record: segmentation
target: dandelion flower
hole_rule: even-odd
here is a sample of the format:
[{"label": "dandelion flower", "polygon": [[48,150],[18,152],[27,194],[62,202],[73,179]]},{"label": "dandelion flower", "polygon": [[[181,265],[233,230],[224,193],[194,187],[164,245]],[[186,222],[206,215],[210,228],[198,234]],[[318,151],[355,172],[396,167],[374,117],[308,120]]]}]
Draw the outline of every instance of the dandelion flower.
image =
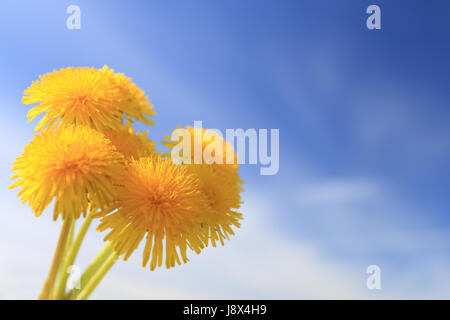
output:
[{"label": "dandelion flower", "polygon": [[12,180],[18,178],[9,188],[22,187],[18,194],[23,203],[28,202],[36,216],[40,216],[44,209],[55,199],[53,215],[55,221],[60,214],[64,220],[71,215],[75,218],[79,218],[82,212],[85,216],[89,205],[102,209],[114,199],[111,177],[119,174],[122,167],[123,156],[114,150],[115,148],[103,134],[87,127],[79,126],[64,126],[59,128],[45,130],[35,136],[33,140],[26,146],[22,155],[15,160],[12,171],[18,171],[12,176]]},{"label": "dandelion flower", "polygon": [[[188,154],[182,149],[180,153],[181,162],[190,163],[187,168],[199,178],[200,188],[208,203],[210,215],[205,215],[201,225],[205,233],[205,237],[204,241],[207,245],[210,240],[214,248],[217,240],[223,245],[225,239],[229,239],[229,235],[234,235],[233,226],[239,228],[242,214],[235,210],[240,208],[241,200],[240,193],[243,189],[241,188],[243,183],[237,171],[239,167],[236,153],[233,147],[220,136],[208,135],[207,130],[202,128],[193,128],[188,126],[184,129],[189,133],[191,150]],[[209,152],[214,158],[216,156],[215,152],[218,152],[217,157],[221,163],[199,164],[195,164],[194,157],[194,151],[196,148],[202,152],[202,155]],[[161,141],[165,146],[172,150],[178,150],[180,145],[185,146],[182,141],[175,141],[166,135],[167,141]],[[231,164],[226,164],[227,153],[229,153],[234,162]]]},{"label": "dandelion flower", "polygon": [[71,67],[51,72],[39,77],[38,81],[33,81],[32,85],[24,91],[23,103],[28,104],[41,103],[27,112],[29,122],[42,113],[46,113],[36,126],[34,130],[39,131],[46,127],[54,127],[60,124],[76,124],[86,125],[98,130],[106,128],[120,129],[123,119],[131,121],[135,118],[148,124],[152,124],[152,120],[145,118],[155,114],[149,101],[142,91],[126,77],[122,74],[116,74],[106,66],[101,69],[82,67]]},{"label": "dandelion flower", "polygon": [[148,131],[140,132],[135,133],[133,128],[129,126],[123,126],[122,130],[117,130],[107,129],[103,131],[105,135],[112,143],[116,147],[117,151],[123,154],[125,158],[129,159],[133,157],[133,158],[137,159],[141,157],[149,156],[156,153],[155,147],[156,143],[152,141],[147,137]]},{"label": "dandelion flower", "polygon": [[240,192],[243,191],[242,186],[243,182],[240,177],[237,171],[228,166],[212,164],[201,164],[199,165],[193,164],[187,166],[190,172],[194,173],[199,179],[200,189],[206,198],[209,208],[209,213],[203,216],[202,226],[204,230],[205,238],[204,242],[208,245],[208,239],[210,240],[213,247],[216,247],[216,241],[220,241],[221,245],[224,245],[224,239],[229,239],[229,235],[234,235],[233,227],[239,228],[240,224],[239,220],[243,219],[243,215],[235,210],[240,208],[241,201]]},{"label": "dandelion flower", "polygon": [[169,160],[164,160],[159,154],[154,156],[130,160],[117,187],[117,195],[115,207],[106,212],[97,229],[102,232],[108,228],[112,229],[104,239],[113,242],[115,251],[119,256],[124,255],[125,261],[131,255],[145,235],[147,235],[144,249],[142,266],[145,267],[150,259],[150,269],[154,270],[158,266],[162,266],[165,245],[165,264],[167,268],[173,267],[176,263],[181,264],[179,254],[184,263],[188,261],[186,254],[188,247],[198,253],[204,246],[200,226],[201,216],[207,214],[207,208],[202,194],[199,190],[198,180],[194,174],[190,173],[185,166],[175,164]]},{"label": "dandelion flower", "polygon": [[121,95],[121,103],[123,108],[129,117],[128,120],[134,118],[148,125],[152,125],[154,124],[152,120],[147,118],[146,116],[154,116],[156,113],[153,108],[143,90],[141,89],[132,82],[130,78],[126,77],[123,73],[119,73],[115,74],[112,69],[108,69],[107,73],[108,72],[113,82],[117,87]]},{"label": "dandelion flower", "polygon": [[[229,235],[234,235],[233,227],[239,228],[242,214],[235,210],[240,209],[241,199],[240,194],[243,182],[238,173],[238,163],[236,153],[233,147],[220,136],[212,136],[207,134],[207,130],[202,128],[194,128],[189,126],[184,129],[189,133],[191,150],[190,156],[182,149],[180,153],[181,162],[191,163],[185,167],[199,178],[200,188],[208,203],[210,214],[203,216],[202,227],[205,233],[205,243],[211,242],[215,248],[217,240],[223,245],[225,239],[229,239]],[[218,159],[222,158],[222,163],[200,164],[194,164],[194,151],[196,147],[203,152],[202,154],[208,153],[208,147],[213,157],[218,150]],[[173,150],[177,149],[181,142],[172,140],[168,135],[164,137],[168,140],[161,142],[167,147]],[[226,158],[228,152],[233,160],[233,164],[226,164]],[[216,144],[215,148],[211,148],[214,143]]]}]

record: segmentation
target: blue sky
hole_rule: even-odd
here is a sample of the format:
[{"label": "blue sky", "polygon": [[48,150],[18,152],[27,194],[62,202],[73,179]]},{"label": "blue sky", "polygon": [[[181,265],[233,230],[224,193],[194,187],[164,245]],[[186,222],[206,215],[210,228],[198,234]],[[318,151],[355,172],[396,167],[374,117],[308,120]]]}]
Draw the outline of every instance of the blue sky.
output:
[{"label": "blue sky", "polygon": [[[118,264],[93,297],[172,298],[184,297],[249,298],[347,298],[450,298],[450,228],[448,192],[450,185],[450,141],[449,112],[450,48],[447,15],[450,5],[445,1],[414,2],[410,1],[198,1],[48,1],[4,1],[0,13],[0,68],[0,96],[2,143],[0,197],[2,201],[0,240],[4,257],[0,262],[0,297],[34,298],[45,275],[58,229],[49,216],[36,219],[7,188],[12,161],[32,137],[35,123],[26,124],[27,106],[21,104],[22,91],[41,74],[68,66],[108,66],[131,77],[148,94],[158,113],[148,136],[157,142],[176,125],[193,125],[193,120],[201,120],[206,128],[280,128],[280,170],[276,176],[260,176],[258,166],[242,165],[240,171],[245,183],[243,214],[246,218],[236,237],[222,248],[191,256],[191,262],[173,271],[162,270],[152,273],[139,267],[139,254],[129,262]],[[366,266],[378,264],[382,271],[382,291],[370,291],[365,288]],[[371,3],[381,6],[382,30],[366,29],[366,9]],[[81,7],[81,30],[67,30],[65,9],[73,3]],[[87,262],[100,244],[101,235],[93,234],[79,262]],[[32,273],[17,252],[22,250],[35,256]]]}]

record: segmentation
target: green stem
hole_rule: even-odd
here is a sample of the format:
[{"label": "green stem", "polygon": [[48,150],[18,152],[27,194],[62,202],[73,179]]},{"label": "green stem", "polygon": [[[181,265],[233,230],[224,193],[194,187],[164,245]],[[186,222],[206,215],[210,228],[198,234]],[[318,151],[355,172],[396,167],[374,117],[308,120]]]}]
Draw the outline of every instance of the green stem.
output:
[{"label": "green stem", "polygon": [[73,240],[74,231],[76,222],[75,220],[72,221],[67,241],[66,242],[63,250],[61,264],[57,272],[57,276],[55,280],[55,285],[51,290],[49,295],[49,299],[53,300],[58,299],[57,296],[57,287],[62,275],[62,270],[66,269],[65,265],[68,257],[68,252]]},{"label": "green stem", "polygon": [[86,300],[95,288],[97,287],[99,283],[114,264],[117,261],[118,257],[115,252],[111,252],[108,257],[104,262],[97,270],[89,280],[77,296],[75,296],[75,300]]},{"label": "green stem", "polygon": [[90,211],[83,222],[78,231],[75,239],[70,247],[67,255],[62,266],[62,269],[58,280],[56,292],[56,299],[64,299],[66,285],[69,274],[67,270],[69,266],[73,265],[80,248],[82,242],[92,221],[92,214]]},{"label": "green stem", "polygon": [[70,232],[73,222],[73,217],[69,215],[63,222],[60,233],[56,248],[54,254],[52,263],[46,280],[44,284],[41,292],[39,296],[39,300],[48,300],[52,289],[53,289],[55,281],[58,271],[60,265],[62,261],[64,249],[69,238]]},{"label": "green stem", "polygon": [[[83,288],[90,280],[95,274],[98,270],[111,254],[114,254],[113,247],[112,243],[108,241],[97,254],[83,273],[81,277],[80,283]],[[66,299],[72,300],[76,297],[78,293],[74,287],[66,296]]]}]

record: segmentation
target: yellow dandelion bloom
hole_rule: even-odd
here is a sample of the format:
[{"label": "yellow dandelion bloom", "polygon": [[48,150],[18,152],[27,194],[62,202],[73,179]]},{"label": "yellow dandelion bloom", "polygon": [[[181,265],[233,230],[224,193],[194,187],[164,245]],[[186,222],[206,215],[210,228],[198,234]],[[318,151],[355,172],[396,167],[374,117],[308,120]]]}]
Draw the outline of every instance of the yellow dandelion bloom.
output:
[{"label": "yellow dandelion bloom", "polygon": [[79,218],[82,212],[85,215],[90,205],[95,207],[102,208],[113,201],[114,197],[111,177],[119,174],[123,165],[123,156],[114,150],[116,149],[103,134],[87,127],[79,126],[64,126],[59,128],[45,130],[35,136],[33,140],[25,147],[23,154],[15,160],[12,171],[16,171],[12,179],[19,178],[9,188],[22,187],[18,194],[24,204],[28,202],[36,216],[40,216],[44,209],[55,199],[53,217],[55,221],[61,213],[63,220],[71,215],[75,218]]},{"label": "yellow dandelion bloom", "polygon": [[145,118],[155,114],[149,101],[142,91],[126,77],[122,74],[116,74],[105,65],[101,70],[85,67],[71,67],[51,72],[39,77],[38,81],[33,81],[32,85],[24,91],[23,103],[28,104],[41,103],[30,110],[27,115],[29,122],[39,115],[45,113],[34,129],[39,131],[46,127],[54,127],[60,124],[76,124],[86,125],[98,130],[106,128],[119,129],[124,119],[131,121],[135,118],[148,124],[152,124],[152,120]]},{"label": "yellow dandelion bloom", "polygon": [[112,229],[104,239],[113,242],[115,251],[119,255],[124,255],[125,261],[131,255],[147,233],[142,265],[145,267],[150,259],[150,270],[162,265],[165,250],[165,264],[167,268],[173,267],[176,263],[181,264],[179,254],[183,263],[188,261],[186,254],[188,247],[198,253],[204,246],[200,226],[201,216],[209,213],[202,194],[199,190],[198,181],[195,175],[189,172],[185,165],[175,165],[172,161],[163,159],[159,154],[147,158],[133,159],[129,162],[117,188],[117,196],[115,206],[106,212],[97,229],[102,232],[108,228]]},{"label": "yellow dandelion bloom", "polygon": [[[220,136],[208,134],[208,130],[201,128],[195,128],[187,126],[184,130],[189,134],[190,140],[188,144],[192,150],[187,153],[182,149],[186,146],[183,142],[185,136],[180,131],[181,141],[173,141],[169,136],[165,135],[166,141],[161,141],[166,147],[172,150],[180,150],[180,158],[182,162],[191,164],[187,165],[190,172],[194,173],[199,179],[201,191],[207,199],[210,215],[205,215],[201,225],[205,233],[204,243],[208,244],[209,240],[215,248],[217,240],[223,245],[225,239],[229,239],[229,236],[234,234],[232,227],[240,227],[239,219],[241,221],[243,215],[235,210],[240,208],[241,200],[240,194],[243,182],[238,173],[238,161],[236,153],[233,147]],[[212,157],[218,159],[221,163],[214,162],[209,164],[204,163],[204,158],[201,164],[195,164],[194,153],[195,148],[202,151],[202,155],[208,154]],[[229,159],[233,159],[233,164],[227,164],[227,152]]]},{"label": "yellow dandelion bloom", "polygon": [[130,120],[133,118],[148,125],[153,125],[154,123],[152,120],[147,118],[146,116],[154,116],[156,113],[153,108],[143,90],[141,89],[132,82],[130,78],[126,77],[123,73],[119,73],[115,74],[112,69],[108,69],[108,72],[113,82],[117,87],[121,95],[121,103],[122,107],[125,111],[129,117],[126,119]]},{"label": "yellow dandelion bloom", "polygon": [[155,147],[156,143],[152,141],[147,137],[148,131],[140,132],[135,133],[133,128],[129,126],[122,126],[124,127],[120,130],[105,129],[103,132],[108,139],[109,139],[119,152],[123,154],[125,158],[129,159],[133,157],[133,158],[137,159],[141,157],[149,156],[156,153]]},{"label": "yellow dandelion bloom", "polygon": [[[171,136],[165,135],[166,141],[161,141],[162,144],[173,151],[180,151],[179,154],[181,161],[188,164],[194,164],[196,150],[200,151],[198,157],[202,164],[208,161],[205,157],[210,158],[212,163],[223,164],[222,168],[229,167],[236,169],[238,169],[238,160],[234,149],[222,136],[210,134],[212,131],[202,128],[196,128],[188,126],[184,128],[179,127],[174,130],[182,130],[185,132],[180,135],[180,140],[173,140]],[[183,142],[186,133],[190,139],[187,144]],[[227,162],[227,153],[231,163]],[[184,150],[185,147],[190,148],[188,151]]]},{"label": "yellow dandelion bloom", "polygon": [[243,215],[235,210],[240,208],[241,201],[240,192],[243,191],[242,186],[243,182],[240,177],[237,171],[230,167],[215,164],[209,165],[205,164],[197,165],[187,165],[189,171],[194,173],[199,179],[201,192],[205,195],[209,208],[209,214],[203,216],[202,226],[205,233],[205,237],[204,241],[207,245],[209,239],[214,248],[217,240],[224,246],[224,238],[229,239],[229,235],[234,235],[233,227],[239,228],[240,224],[239,220],[243,219]]}]

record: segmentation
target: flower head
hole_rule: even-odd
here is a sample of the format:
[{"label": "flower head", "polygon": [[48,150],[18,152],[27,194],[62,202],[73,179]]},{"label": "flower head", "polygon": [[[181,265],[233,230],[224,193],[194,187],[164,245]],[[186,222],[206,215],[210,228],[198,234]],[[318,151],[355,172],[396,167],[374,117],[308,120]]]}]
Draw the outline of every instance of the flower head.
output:
[{"label": "flower head", "polygon": [[142,266],[146,266],[150,259],[150,269],[154,270],[157,266],[161,266],[165,250],[165,264],[167,268],[173,267],[176,263],[181,264],[179,254],[183,262],[188,262],[186,252],[188,247],[198,253],[204,247],[200,225],[202,218],[208,211],[203,195],[199,190],[199,182],[197,177],[188,171],[185,165],[175,165],[172,161],[163,159],[159,154],[129,161],[117,189],[117,196],[115,205],[106,212],[97,229],[101,231],[108,229],[112,229],[104,239],[113,242],[116,253],[127,259],[137,247],[145,235],[147,234]]},{"label": "flower head", "polygon": [[[241,200],[240,194],[243,182],[238,173],[238,162],[236,153],[233,147],[219,135],[212,134],[212,132],[202,128],[195,128],[187,126],[184,130],[179,127],[175,130],[181,130],[176,134],[182,137],[181,141],[175,141],[172,137],[166,136],[167,141],[161,141],[165,146],[172,150],[180,150],[180,158],[182,163],[190,163],[185,167],[199,178],[199,183],[202,194],[206,197],[209,209],[209,214],[203,216],[202,227],[205,236],[204,241],[208,245],[209,239],[215,248],[217,240],[223,245],[225,237],[228,240],[230,235],[234,235],[233,227],[240,227],[239,219],[241,221],[243,215],[235,210],[240,208]],[[201,150],[204,160],[206,155],[215,158],[219,162],[196,164],[194,160],[194,149]],[[192,152],[187,152],[183,149],[190,146]],[[227,164],[227,157],[233,160],[232,164]],[[184,144],[183,139],[190,139],[189,144]]]},{"label": "flower head", "polygon": [[18,180],[13,183],[10,188],[22,187],[18,194],[23,203],[28,202],[36,216],[40,216],[44,209],[55,199],[53,217],[55,221],[60,213],[64,220],[71,215],[75,218],[80,217],[81,213],[86,214],[88,207],[103,208],[114,199],[111,176],[118,175],[123,165],[123,156],[115,151],[115,147],[105,138],[103,134],[87,127],[79,126],[64,126],[59,128],[45,130],[35,136],[33,140],[26,146],[22,155],[16,159],[13,165],[13,171],[17,172],[11,177]]},{"label": "flower head", "polygon": [[154,124],[152,120],[147,118],[146,116],[153,116],[157,113],[151,108],[153,108],[143,90],[133,83],[130,78],[126,77],[123,73],[114,73],[112,69],[108,69],[107,71],[113,83],[118,89],[121,96],[121,105],[124,111],[129,117],[126,118],[130,120],[133,118],[148,125],[152,125]]},{"label": "flower head", "polygon": [[156,114],[144,93],[123,74],[116,74],[105,65],[102,69],[83,67],[71,67],[40,76],[40,80],[34,81],[30,87],[24,91],[23,103],[28,104],[41,103],[28,111],[28,122],[40,114],[45,113],[34,130],[39,131],[46,127],[54,127],[60,124],[78,124],[90,126],[98,130],[106,128],[120,129],[123,119],[131,121],[135,118],[148,124],[152,124],[151,120],[145,117]]},{"label": "flower head", "polygon": [[155,147],[156,143],[152,141],[147,137],[148,131],[140,132],[135,133],[133,128],[129,126],[123,126],[123,128],[119,130],[105,129],[103,132],[108,139],[109,139],[119,152],[123,154],[126,159],[134,158],[137,159],[141,157],[149,156],[156,153]]},{"label": "flower head", "polygon": [[235,210],[240,208],[241,201],[240,192],[243,191],[242,186],[243,182],[240,177],[237,171],[228,166],[213,164],[201,164],[199,165],[193,164],[187,166],[190,172],[194,173],[199,178],[200,190],[206,197],[209,209],[209,214],[202,216],[202,226],[205,233],[205,239],[204,241],[207,245],[209,239],[214,248],[217,240],[224,246],[224,238],[229,239],[229,235],[234,235],[233,227],[239,228],[240,224],[239,220],[243,219],[243,215]]}]

